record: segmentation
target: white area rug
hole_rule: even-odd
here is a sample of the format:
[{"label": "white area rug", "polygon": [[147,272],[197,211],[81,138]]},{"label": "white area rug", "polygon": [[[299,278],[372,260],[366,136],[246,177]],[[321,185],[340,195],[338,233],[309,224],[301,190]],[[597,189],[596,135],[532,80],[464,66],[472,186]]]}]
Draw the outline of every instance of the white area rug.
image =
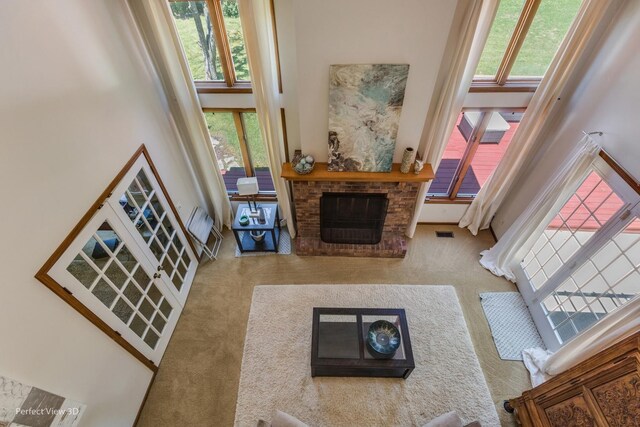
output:
[{"label": "white area rug", "polygon": [[539,334],[524,300],[519,292],[493,292],[493,293],[480,293],[481,303],[489,324],[495,344],[501,359],[506,360],[523,360],[522,353],[523,349],[538,347],[547,349]]},{"label": "white area rug", "polygon": [[[287,228],[282,228],[279,240],[278,248],[278,252],[249,252],[241,253],[236,243],[235,256],[238,257],[253,256],[272,255],[276,254],[281,255],[291,255],[291,238]],[[239,238],[242,239],[245,232],[239,232]]]},{"label": "white area rug", "polygon": [[[254,291],[247,329],[236,412],[235,426],[255,426],[258,419],[270,420],[276,409],[289,413],[311,426],[420,426],[439,415],[455,409],[466,424],[477,419],[485,426],[499,426],[498,417],[472,344],[454,288],[449,286],[349,285],[294,285],[288,286],[257,286]],[[405,308],[416,367],[408,379],[311,377],[310,362],[313,307],[358,307]]]}]

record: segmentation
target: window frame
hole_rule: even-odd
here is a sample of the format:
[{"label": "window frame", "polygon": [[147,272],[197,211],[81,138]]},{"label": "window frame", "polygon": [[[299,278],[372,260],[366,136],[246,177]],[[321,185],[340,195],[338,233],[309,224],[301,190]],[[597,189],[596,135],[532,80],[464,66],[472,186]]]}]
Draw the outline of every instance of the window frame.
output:
[{"label": "window frame", "polygon": [[[249,80],[239,80],[237,79],[232,57],[230,45],[224,19],[221,0],[200,0],[206,2],[210,20],[211,20],[217,51],[220,57],[220,66],[222,70],[224,81],[194,80],[197,93],[252,93],[252,82]],[[275,49],[278,84],[279,92],[282,93],[282,83],[280,67],[279,52],[276,23],[274,0],[269,1],[272,20],[272,24]],[[168,0],[169,3],[174,3],[187,2],[192,0]]]},{"label": "window frame", "polygon": [[535,92],[542,78],[520,78],[510,79],[509,75],[511,71],[535,17],[542,0],[525,0],[522,10],[495,76],[492,78],[479,78],[474,76],[469,92]]},{"label": "window frame", "polygon": [[[251,163],[251,155],[246,136],[245,124],[241,114],[246,113],[256,113],[256,108],[232,108],[213,107],[202,109],[203,113],[231,113],[233,117],[242,156],[242,165],[245,171],[246,177],[251,177],[255,176],[253,165]],[[260,191],[257,200],[268,201],[276,200],[276,191]],[[283,131],[283,138],[285,153],[285,160],[289,163],[289,154],[287,136],[286,131]],[[238,196],[236,192],[227,190],[228,195],[232,201],[239,200],[246,200],[245,196]],[[280,109],[282,124],[283,128],[286,129],[285,109]]]},{"label": "window frame", "polygon": [[520,262],[525,257],[527,252],[521,250],[514,258],[511,263],[511,267],[516,277],[518,289],[528,306],[538,330],[549,350],[555,351],[563,345],[579,336],[589,328],[579,332],[568,340],[561,343],[558,336],[553,332],[542,306],[545,299],[561,286],[564,281],[583,266],[593,256],[606,246],[610,239],[632,222],[632,218],[640,213],[640,204],[638,197],[640,193],[640,184],[612,158],[605,151],[601,150],[591,169],[599,175],[616,193],[623,200],[624,204],[597,232],[556,271],[549,278],[543,285],[537,288],[532,284]]},{"label": "window frame", "polygon": [[424,203],[465,204],[470,204],[476,197],[458,197],[458,193],[469,168],[478,149],[493,113],[508,112],[517,112],[526,113],[526,107],[520,107],[516,108],[508,107],[482,107],[478,108],[472,107],[464,107],[461,112],[479,112],[481,115],[476,125],[473,129],[468,142],[467,147],[453,175],[449,189],[449,194],[440,196],[427,196]]}]

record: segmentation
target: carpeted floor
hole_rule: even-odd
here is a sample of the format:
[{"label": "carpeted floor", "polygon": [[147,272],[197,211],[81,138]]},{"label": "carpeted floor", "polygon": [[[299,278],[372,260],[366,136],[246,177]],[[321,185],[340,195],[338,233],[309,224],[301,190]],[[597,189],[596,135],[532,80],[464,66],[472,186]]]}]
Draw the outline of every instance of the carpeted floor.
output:
[{"label": "carpeted floor", "polygon": [[[218,260],[204,264],[198,270],[186,305],[168,347],[140,418],[139,426],[171,426],[177,424],[199,426],[232,426],[234,419],[245,334],[253,290],[257,284],[334,284],[338,283],[357,284],[377,283],[384,284],[449,284],[455,287],[473,344],[502,425],[515,426],[514,418],[501,409],[502,400],[518,395],[530,386],[527,372],[522,362],[504,361],[499,358],[479,298],[479,293],[516,291],[513,284],[484,270],[478,262],[479,252],[494,245],[490,232],[482,231],[476,237],[454,225],[419,225],[414,238],[409,241],[407,258],[403,259],[389,259],[285,256],[235,257],[235,242],[231,231],[224,231],[225,239]],[[436,231],[455,231],[455,238],[436,238]]]},{"label": "carpeted floor", "polygon": [[[255,426],[259,419],[269,420],[276,410],[282,410],[315,427],[328,426],[419,426],[444,413],[455,409],[466,423],[477,420],[486,426],[498,425],[498,417],[472,344],[454,288],[450,286],[332,285],[260,286],[255,288],[247,329],[236,411],[235,426]],[[400,307],[405,308],[416,368],[407,379],[310,377],[312,307],[363,307],[383,308]]]}]

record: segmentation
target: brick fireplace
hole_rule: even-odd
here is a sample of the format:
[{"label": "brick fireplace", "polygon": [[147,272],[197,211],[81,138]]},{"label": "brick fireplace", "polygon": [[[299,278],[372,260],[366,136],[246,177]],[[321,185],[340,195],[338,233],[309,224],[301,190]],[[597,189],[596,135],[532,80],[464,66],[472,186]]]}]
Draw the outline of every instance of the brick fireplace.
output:
[{"label": "brick fireplace", "polygon": [[[313,255],[400,258],[406,256],[407,244],[404,234],[413,214],[420,184],[433,178],[433,173],[430,167],[425,167],[420,174],[400,174],[398,165],[394,164],[394,169],[389,173],[343,172],[328,172],[324,163],[317,163],[313,173],[306,175],[299,175],[293,172],[289,164],[283,165],[282,177],[293,182],[293,197],[297,223],[297,235],[295,242],[297,255]],[[381,239],[377,244],[327,243],[321,239],[321,198],[323,194],[334,195],[339,193],[364,195],[375,194],[388,200]]]}]

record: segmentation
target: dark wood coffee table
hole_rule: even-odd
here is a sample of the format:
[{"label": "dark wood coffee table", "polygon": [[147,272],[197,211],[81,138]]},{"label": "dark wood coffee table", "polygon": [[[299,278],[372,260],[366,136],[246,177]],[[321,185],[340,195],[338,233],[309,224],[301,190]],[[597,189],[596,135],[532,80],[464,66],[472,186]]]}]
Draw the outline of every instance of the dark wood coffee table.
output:
[{"label": "dark wood coffee table", "polygon": [[[311,365],[311,376],[376,377],[392,377],[406,379],[415,367],[407,323],[404,309],[356,308],[313,308],[313,315]],[[367,348],[365,340],[369,325],[377,320],[386,320],[392,323],[399,329],[401,337],[401,344],[392,359],[377,359],[372,356]]]}]

